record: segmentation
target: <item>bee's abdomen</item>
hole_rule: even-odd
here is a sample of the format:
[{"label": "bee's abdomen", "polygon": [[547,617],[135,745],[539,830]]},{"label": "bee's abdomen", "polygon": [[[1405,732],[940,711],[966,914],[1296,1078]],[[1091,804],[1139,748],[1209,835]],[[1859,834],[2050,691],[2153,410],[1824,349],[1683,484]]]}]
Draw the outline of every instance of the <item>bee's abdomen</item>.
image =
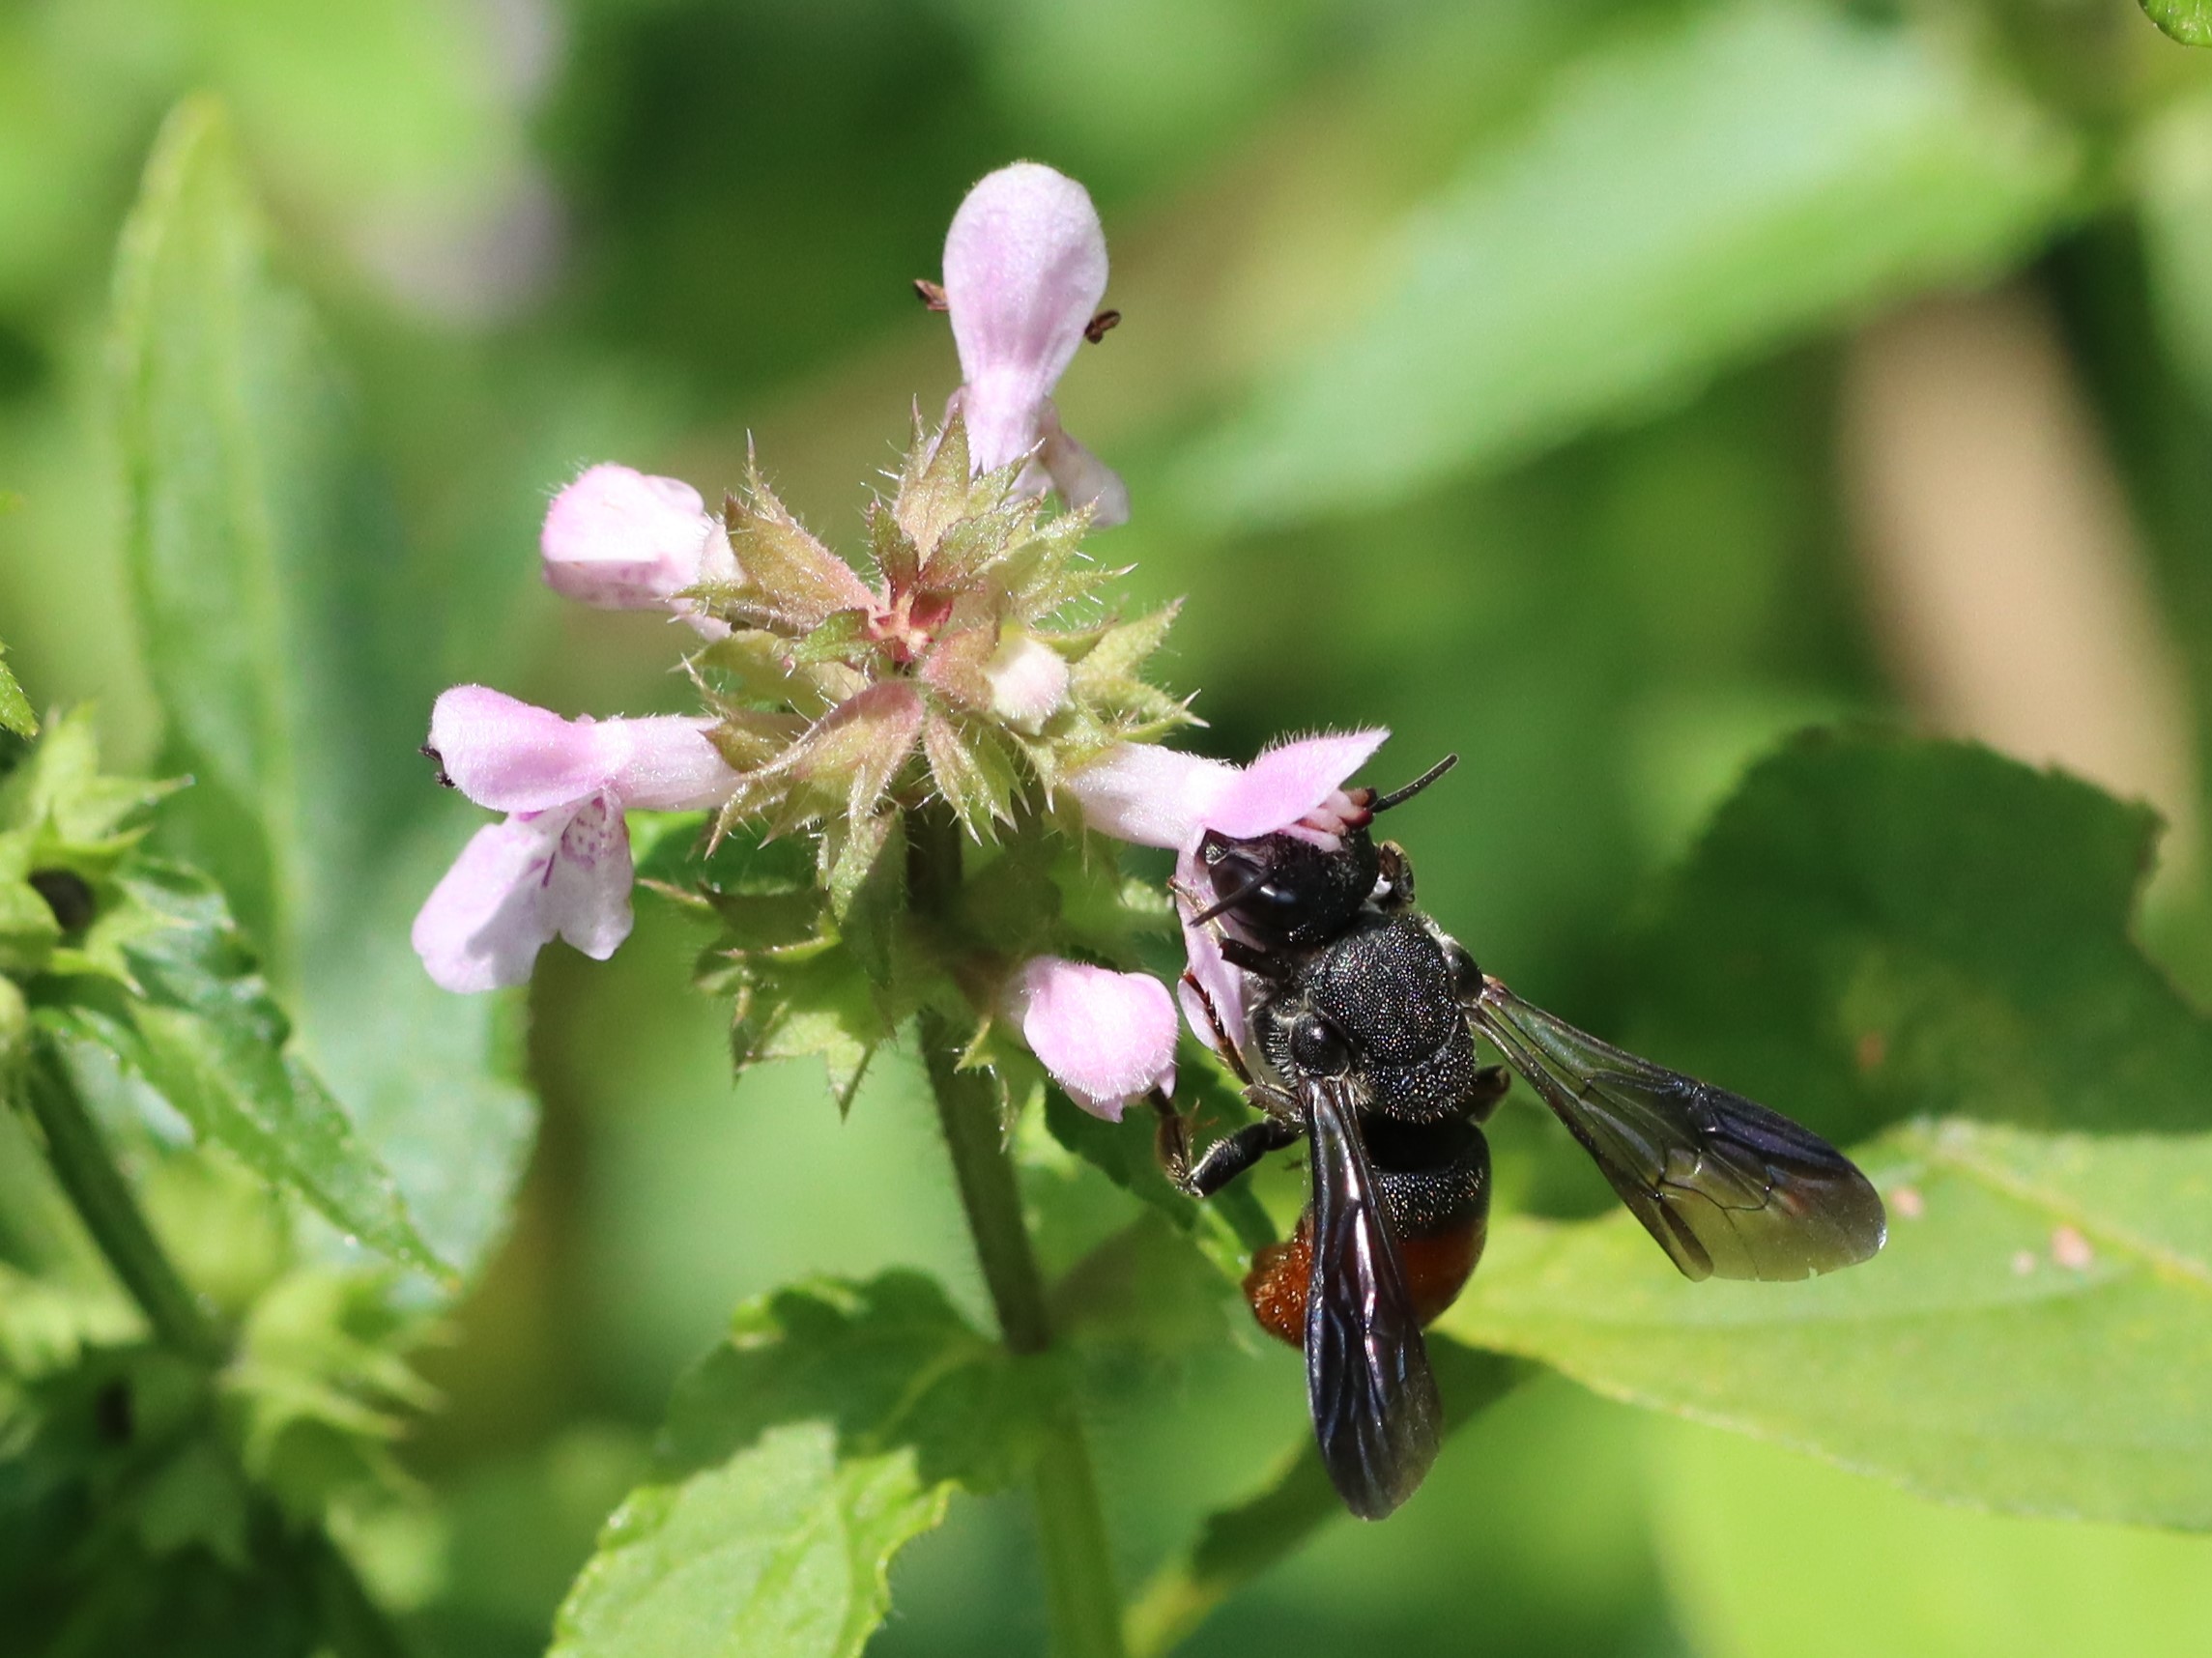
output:
[{"label": "bee's abdomen", "polygon": [[1486,1216],[1472,1216],[1447,1229],[1422,1237],[1397,1239],[1414,1305],[1421,1324],[1426,1326],[1454,1303],[1478,1264],[1486,1241]]},{"label": "bee's abdomen", "polygon": [[[1471,1214],[1446,1227],[1420,1237],[1400,1237],[1396,1240],[1417,1317],[1425,1326],[1453,1304],[1478,1265],[1486,1240],[1486,1215]],[[1258,1249],[1242,1286],[1256,1322],[1268,1334],[1295,1349],[1304,1345],[1311,1260],[1310,1226],[1305,1217],[1290,1240]]]},{"label": "bee's abdomen", "polygon": [[1307,1296],[1311,1264],[1311,1216],[1306,1213],[1289,1240],[1262,1246],[1255,1252],[1242,1287],[1258,1324],[1264,1330],[1296,1349],[1304,1346]]},{"label": "bee's abdomen", "polygon": [[1455,1301],[1478,1264],[1485,1243],[1490,1183],[1490,1161],[1486,1139],[1478,1128],[1463,1119],[1431,1127],[1368,1119],[1367,1142],[1386,1214],[1402,1261],[1415,1308],[1422,1325],[1431,1322]]},{"label": "bee's abdomen", "polygon": [[[1425,1128],[1369,1120],[1365,1137],[1389,1228],[1398,1249],[1417,1315],[1426,1325],[1453,1303],[1479,1262],[1486,1240],[1490,1165],[1486,1141],[1479,1129],[1464,1121]],[[1258,1326],[1286,1345],[1303,1348],[1311,1267],[1311,1215],[1306,1212],[1290,1239],[1258,1248],[1242,1285]]]}]

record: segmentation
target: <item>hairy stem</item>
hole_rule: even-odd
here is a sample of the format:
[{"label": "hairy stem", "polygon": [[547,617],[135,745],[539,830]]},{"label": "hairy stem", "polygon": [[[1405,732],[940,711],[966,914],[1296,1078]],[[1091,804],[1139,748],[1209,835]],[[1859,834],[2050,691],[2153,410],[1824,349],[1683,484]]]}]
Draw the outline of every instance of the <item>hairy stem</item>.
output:
[{"label": "hairy stem", "polygon": [[[925,1062],[966,1216],[1004,1341],[1011,1352],[1037,1359],[1044,1402],[1032,1485],[1053,1652],[1061,1658],[1122,1658],[1121,1610],[1106,1528],[1088,1444],[1068,1379],[1057,1360],[1042,1277],[1023,1217],[1014,1163],[1005,1143],[996,1091],[985,1073],[957,1070],[961,1035],[941,1013],[925,1008],[917,1022]],[[948,915],[962,882],[962,832],[949,811],[922,807],[906,814],[909,901],[923,914]]]},{"label": "hairy stem", "polygon": [[55,1175],[98,1246],[164,1346],[212,1366],[223,1362],[226,1342],[214,1319],[166,1256],[118,1167],[105,1137],[57,1058],[42,1045],[27,1062],[22,1082],[22,1094],[42,1131]]}]

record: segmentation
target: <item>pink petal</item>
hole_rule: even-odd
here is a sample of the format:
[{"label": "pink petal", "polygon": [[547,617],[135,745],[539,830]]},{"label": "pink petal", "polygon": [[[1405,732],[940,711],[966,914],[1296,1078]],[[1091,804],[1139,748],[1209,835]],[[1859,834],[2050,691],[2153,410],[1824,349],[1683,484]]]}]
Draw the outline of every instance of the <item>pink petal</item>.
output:
[{"label": "pink petal", "polygon": [[729,799],[739,780],[706,735],[717,722],[707,718],[673,716],[600,721],[597,729],[618,757],[608,784],[623,808],[653,811],[685,811],[715,807]]},{"label": "pink petal", "polygon": [[728,542],[717,520],[705,511],[700,493],[679,480],[645,474],[627,467],[609,463],[592,466],[558,494],[548,511],[541,533],[542,573],[547,583],[565,595],[601,608],[661,608],[675,591],[698,583],[717,542],[722,558],[728,558]]},{"label": "pink petal", "polygon": [[[1189,971],[1208,995],[1232,1044],[1241,1046],[1249,1041],[1248,1015],[1244,971],[1229,964],[1222,954],[1214,923],[1194,927],[1189,922],[1189,906],[1178,901]],[[1178,995],[1192,1030],[1206,1045],[1220,1051],[1216,1034],[1190,984],[1178,983]],[[1176,883],[1184,890],[1202,893],[1209,889],[1194,850],[1185,850],[1177,861]]]},{"label": "pink petal", "polygon": [[1211,802],[1204,815],[1204,826],[1234,839],[1249,839],[1287,828],[1321,805],[1372,756],[1390,734],[1386,729],[1377,729],[1299,740],[1264,752]]},{"label": "pink petal", "polygon": [[1093,528],[1109,528],[1129,522],[1130,502],[1127,488],[1120,476],[1059,426],[1056,413],[1048,406],[1044,421],[1044,443],[1039,458],[1056,492],[1070,507],[1090,506]]},{"label": "pink petal", "polygon": [[557,856],[545,885],[541,910],[546,926],[589,958],[606,960],[628,935],[633,926],[631,896],[634,872],[625,819],[614,797],[603,792],[581,805],[561,834]]},{"label": "pink petal", "polygon": [[1041,408],[1073,357],[1106,288],[1107,251],[1096,211],[1082,186],[1045,165],[1020,161],[987,176],[965,197],[949,229],[944,253],[944,286],[964,380],[972,464],[978,472],[992,470],[1027,452],[1037,442]]},{"label": "pink petal", "polygon": [[1047,956],[1030,960],[1008,989],[1008,1013],[1020,1023],[1024,1042],[1074,1101],[1094,1115],[1117,1122],[1128,1102],[1159,1085],[1172,1091],[1177,1025],[1174,1006],[1162,983],[1146,975],[1121,972]]},{"label": "pink petal", "polygon": [[558,814],[505,819],[478,830],[430,895],[414,922],[410,938],[431,978],[447,991],[475,992],[528,983],[538,950],[556,934],[545,911],[542,897],[565,821]]},{"label": "pink petal", "polygon": [[616,796],[602,790],[554,811],[517,814],[476,832],[415,918],[410,939],[433,980],[448,991],[474,992],[526,984],[541,948],[558,935],[595,959],[608,958],[631,931],[633,869],[625,821]]},{"label": "pink petal", "polygon": [[[948,402],[948,415],[956,409],[961,413],[967,432],[972,471],[981,474],[1035,451],[1041,443],[1040,420],[1048,400],[1024,385],[1002,379],[978,387],[964,384]],[[1050,487],[1051,478],[1036,459],[1020,472],[1015,487],[1022,497],[1038,497]]]},{"label": "pink petal", "polygon": [[618,731],[588,719],[572,721],[482,686],[467,685],[446,690],[435,703],[429,741],[446,777],[475,804],[505,812],[539,812],[577,801],[609,785],[628,747]]},{"label": "pink petal", "polygon": [[607,789],[623,809],[686,810],[714,806],[727,799],[738,781],[705,734],[713,721],[680,715],[597,721],[584,716],[572,721],[485,687],[461,685],[442,694],[434,709],[429,744],[452,784],[476,804],[507,812],[545,812]]},{"label": "pink petal", "polygon": [[1181,850],[1195,843],[1218,799],[1240,779],[1238,769],[1226,763],[1148,745],[1123,743],[1066,780],[1090,828],[1135,843]]}]

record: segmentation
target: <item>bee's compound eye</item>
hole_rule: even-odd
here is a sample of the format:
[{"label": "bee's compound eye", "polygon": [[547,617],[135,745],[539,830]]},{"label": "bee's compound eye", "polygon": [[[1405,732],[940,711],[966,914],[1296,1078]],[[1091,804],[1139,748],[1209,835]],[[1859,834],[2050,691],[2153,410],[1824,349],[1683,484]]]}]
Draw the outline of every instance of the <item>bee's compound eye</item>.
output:
[{"label": "bee's compound eye", "polygon": [[1239,901],[1258,890],[1266,881],[1268,872],[1265,867],[1249,854],[1242,851],[1223,849],[1213,853],[1207,862],[1216,896],[1222,900]]},{"label": "bee's compound eye", "polygon": [[1308,1015],[1300,1017],[1293,1026],[1290,1037],[1290,1051],[1293,1062],[1302,1071],[1312,1075],[1336,1075],[1349,1069],[1352,1056],[1349,1046],[1340,1033],[1330,1023],[1318,1017]]}]

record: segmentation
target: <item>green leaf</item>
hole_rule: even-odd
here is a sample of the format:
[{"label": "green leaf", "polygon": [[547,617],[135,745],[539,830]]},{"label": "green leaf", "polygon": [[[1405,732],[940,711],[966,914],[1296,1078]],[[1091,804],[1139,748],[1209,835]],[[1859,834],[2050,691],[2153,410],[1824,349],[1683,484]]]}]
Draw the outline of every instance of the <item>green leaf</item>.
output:
[{"label": "green leaf", "polygon": [[559,1615],[555,1658],[656,1658],[673,1651],[765,1658],[826,1658],[858,1653],[888,1607],[887,1569],[898,1548],[939,1522],[953,1489],[996,1490],[1018,1474],[1030,1454],[1024,1377],[1012,1359],[960,1318],[934,1283],[912,1272],[891,1272],[864,1284],[818,1280],[740,1308],[730,1336],[679,1383],[661,1443],[662,1479],[634,1493],[616,1513]]},{"label": "green leaf", "polygon": [[78,707],[67,711],[46,729],[24,763],[0,783],[0,822],[41,834],[43,849],[83,853],[119,850],[144,831],[129,827],[145,809],[176,791],[182,784],[106,775],[101,770],[92,708]]},{"label": "green leaf", "polygon": [[1183,608],[1180,598],[1139,617],[1106,627],[1073,667],[1070,678],[1071,690],[1078,694],[1092,693],[1135,675],[1158,649]]},{"label": "green leaf", "polygon": [[1776,343],[1930,287],[1982,280],[2024,253],[2068,208],[2077,160],[2070,143],[2030,105],[1984,78],[1939,36],[1851,21],[1823,7],[1747,1],[1686,13],[1672,34],[1640,35],[1568,69],[1518,137],[1476,157],[1465,176],[1411,218],[1383,264],[1391,275],[1379,298],[1256,391],[1244,414],[1190,451],[1177,482],[1194,510],[1219,518],[1290,520],[1393,500],[1445,475],[1508,462],[1596,423],[1628,417]]},{"label": "green leaf", "polygon": [[2158,830],[2152,814],[2058,773],[2037,771],[1972,745],[1930,743],[1866,730],[1809,734],[1755,767],[1718,815],[1641,935],[1632,979],[1642,989],[1635,1034],[1655,1058],[1748,1093],[1845,1144],[1913,1115],[1968,1115],[2030,1127],[2186,1131],[2206,1127],[2201,1080],[2212,1073],[2212,1029],[2136,946],[2131,919]]},{"label": "green leaf", "polygon": [[879,500],[869,502],[866,515],[872,557],[884,591],[898,593],[912,586],[919,572],[920,553],[888,501]]},{"label": "green leaf", "polygon": [[837,820],[825,829],[822,845],[827,898],[841,940],[875,984],[887,985],[892,975],[893,930],[906,901],[906,841],[903,815],[893,810],[868,817]]},{"label": "green leaf", "polygon": [[127,488],[127,560],[149,672],[168,721],[164,761],[195,782],[162,815],[166,842],[215,875],[300,1021],[302,1048],[336,1090],[368,1150],[382,1157],[451,1262],[466,1271],[500,1227],[527,1148],[531,1110],[508,1061],[512,997],[447,995],[429,982],[407,942],[410,918],[474,824],[456,803],[430,788],[417,753],[443,655],[437,585],[411,572],[323,341],[302,298],[276,276],[221,107],[192,99],[165,123],[123,240],[116,284],[112,368]]},{"label": "green leaf", "polygon": [[870,643],[870,612],[855,609],[836,612],[789,647],[789,660],[794,668],[846,660],[867,649]]},{"label": "green leaf", "polygon": [[0,729],[26,739],[36,736],[39,728],[34,710],[14,674],[5,662],[5,645],[0,643]]},{"label": "green leaf", "polygon": [[1637,973],[1652,1011],[1640,1047],[1842,1133],[1910,1113],[1926,1113],[1860,1154],[1891,1212],[1888,1247],[1870,1263],[1805,1284],[1686,1283],[1625,1213],[1577,1226],[1501,1221],[1479,1273],[1443,1326],[1461,1339],[1542,1359],[1602,1392],[1798,1445],[1939,1497],[2007,1509],[2212,1529],[2212,1400],[2186,1379],[2212,1361],[2212,1149],[2201,1101],[2212,1066],[2212,1024],[2184,1004],[2131,943],[2129,910],[2147,859],[2151,819],[2082,784],[1962,745],[1857,734],[1806,738],[1752,771],[1669,895]]},{"label": "green leaf", "polygon": [[34,887],[21,878],[0,878],[0,972],[22,979],[44,969],[62,933],[52,908]]},{"label": "green leaf", "polygon": [[1600,1392],[1807,1449],[1932,1496],[2001,1509],[2212,1529],[2212,1400],[2188,1381],[2212,1361],[2212,1242],[2201,1193],[2212,1188],[2212,1138],[2048,1136],[1957,1122],[1897,1132],[1865,1159],[1892,1209],[1891,1242],[1873,1263],[1799,1284],[1688,1283],[1674,1272],[1625,1214],[1573,1227],[1510,1220],[1496,1226],[1482,1270],[1441,1326],[1462,1340],[1539,1358]]},{"label": "green leaf", "polygon": [[[963,416],[956,410],[933,440],[917,419],[902,468],[891,509],[891,518],[914,549],[920,564],[925,567],[945,530],[969,512],[973,490],[969,475],[969,452]],[[891,567],[898,568],[904,561],[903,549],[892,557]],[[879,545],[889,537],[878,536]]]},{"label": "green leaf", "polygon": [[2066,1658],[2105,1651],[2136,1658],[2196,1658],[2212,1619],[2212,1539],[2144,1529],[1986,1514],[1916,1500],[1890,1487],[1741,1438],[1680,1422],[1648,1437],[1652,1531],[1690,1649],[1712,1658],[1861,1658],[1865,1654],[2008,1654],[2015,1658]]},{"label": "green leaf", "polygon": [[847,949],[816,945],[737,963],[736,997],[732,1028],[732,1054],[734,1068],[771,1059],[819,1056],[826,1065],[830,1089],[841,1112],[848,1111],[861,1077],[877,1045],[893,1034],[874,986],[855,955]]},{"label": "green leaf", "polygon": [[[389,1172],[367,1146],[301,1055],[287,1046],[291,1030],[213,883],[193,872],[147,860],[118,878],[126,897],[156,924],[139,929],[123,954],[145,996],[128,1003],[128,1019],[138,1040],[121,1054],[205,1138],[219,1143],[266,1179],[297,1190],[342,1232],[389,1256],[443,1277],[446,1270],[417,1228]],[[91,1025],[63,1015],[64,1049],[114,1035],[114,1024]]]},{"label": "green leaf", "polygon": [[785,895],[816,892],[816,863],[804,841],[789,838],[763,842],[757,825],[741,825],[709,845],[707,835],[712,814],[702,812],[673,813],[630,812],[626,818],[631,837],[635,871],[640,880],[730,893]]},{"label": "green leaf", "polygon": [[855,573],[806,529],[755,471],[751,472],[747,498],[726,497],[724,516],[742,577],[736,591],[738,611],[799,634],[811,632],[840,611],[868,611],[875,597]]},{"label": "green leaf", "polygon": [[2178,43],[2195,46],[2212,45],[2212,0],[2140,0],[2143,12],[2160,30]]},{"label": "green leaf", "polygon": [[981,843],[995,839],[998,822],[1012,822],[1012,795],[1017,783],[1012,764],[990,728],[932,710],[925,718],[921,739],[933,781],[970,837]]}]

